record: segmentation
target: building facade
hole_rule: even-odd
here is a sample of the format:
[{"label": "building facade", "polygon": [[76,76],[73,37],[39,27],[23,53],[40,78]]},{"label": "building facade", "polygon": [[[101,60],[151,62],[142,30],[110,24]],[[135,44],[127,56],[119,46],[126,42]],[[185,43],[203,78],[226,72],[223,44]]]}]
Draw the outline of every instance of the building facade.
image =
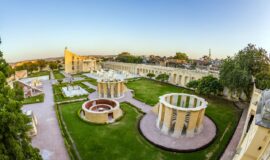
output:
[{"label": "building facade", "polygon": [[97,69],[96,58],[88,56],[80,56],[74,53],[73,53],[66,48],[64,52],[65,60],[65,72],[69,74],[74,74],[82,72],[88,72],[93,71]]},{"label": "building facade", "polygon": [[103,62],[102,64],[103,68],[107,69],[111,69],[121,71],[126,71],[130,73],[135,74],[146,77],[148,73],[154,73],[156,76],[164,73],[169,75],[169,79],[168,82],[175,85],[184,86],[190,81],[195,80],[197,80],[205,76],[209,75],[213,75],[214,77],[218,77],[218,72],[213,72],[201,70],[190,70],[177,68],[158,66],[153,65],[137,64],[132,63],[112,62]]},{"label": "building facade", "polygon": [[270,90],[267,90],[263,91],[259,90],[254,87],[254,89],[247,116],[245,124],[241,138],[237,148],[236,153],[233,159],[234,160],[269,160],[270,158]]}]

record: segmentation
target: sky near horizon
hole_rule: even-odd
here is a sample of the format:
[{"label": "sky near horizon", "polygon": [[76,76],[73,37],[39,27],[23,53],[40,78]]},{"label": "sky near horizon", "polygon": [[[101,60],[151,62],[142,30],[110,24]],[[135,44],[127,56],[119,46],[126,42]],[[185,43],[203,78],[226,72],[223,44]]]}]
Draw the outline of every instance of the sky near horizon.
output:
[{"label": "sky near horizon", "polygon": [[123,51],[127,51],[133,54],[140,55],[147,55],[154,54],[164,56],[174,55],[178,51],[187,53],[189,57],[196,58],[208,53],[210,47],[214,58],[222,58],[233,55],[249,43],[253,43],[265,49],[270,53],[270,0],[264,0],[182,0],[176,1],[144,0],[82,0],[74,1],[46,0],[42,1],[26,0],[0,0],[0,35],[2,43],[0,49],[4,52],[4,56],[8,62],[12,62],[29,59],[33,59],[63,56],[65,47],[78,54],[85,55],[108,55],[117,54]]}]

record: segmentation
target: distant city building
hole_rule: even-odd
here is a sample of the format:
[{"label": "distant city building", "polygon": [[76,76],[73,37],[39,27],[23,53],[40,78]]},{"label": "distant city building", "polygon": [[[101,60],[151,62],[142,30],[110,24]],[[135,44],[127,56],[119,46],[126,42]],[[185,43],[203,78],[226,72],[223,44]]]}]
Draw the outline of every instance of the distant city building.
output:
[{"label": "distant city building", "polygon": [[96,58],[89,56],[80,56],[74,53],[73,53],[66,48],[64,52],[65,60],[65,72],[70,74],[74,74],[82,72],[88,72],[93,71],[97,69]]}]

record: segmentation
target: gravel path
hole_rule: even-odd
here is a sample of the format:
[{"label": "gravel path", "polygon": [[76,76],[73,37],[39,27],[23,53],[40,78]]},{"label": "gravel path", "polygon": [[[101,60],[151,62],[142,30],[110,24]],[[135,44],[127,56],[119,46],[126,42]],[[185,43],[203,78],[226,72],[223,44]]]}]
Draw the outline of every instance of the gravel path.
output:
[{"label": "gravel path", "polygon": [[64,143],[58,123],[58,122],[54,108],[54,102],[53,95],[52,86],[50,81],[45,81],[44,80],[43,85],[45,96],[45,98],[43,103],[39,103],[26,105],[23,106],[23,110],[27,110],[31,109],[34,113],[37,118],[38,123],[37,128],[38,131],[36,136],[32,138],[32,145],[40,149],[40,152],[44,160],[69,160],[69,156],[66,150]]}]

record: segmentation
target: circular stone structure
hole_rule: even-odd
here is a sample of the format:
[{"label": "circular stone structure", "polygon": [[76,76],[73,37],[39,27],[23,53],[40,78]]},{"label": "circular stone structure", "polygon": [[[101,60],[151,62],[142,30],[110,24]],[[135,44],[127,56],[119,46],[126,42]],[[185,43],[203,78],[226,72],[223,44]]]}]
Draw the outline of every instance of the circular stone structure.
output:
[{"label": "circular stone structure", "polygon": [[90,122],[103,124],[106,123],[113,123],[116,119],[120,118],[123,114],[123,113],[119,105],[119,102],[116,101],[111,99],[93,99],[95,100],[86,101],[82,106],[81,117]]},{"label": "circular stone structure", "polygon": [[101,79],[102,80],[98,80],[98,94],[99,98],[120,98],[124,96],[125,87],[124,86],[124,82],[123,80],[119,80],[115,79],[111,80]]},{"label": "circular stone structure", "polygon": [[202,149],[208,146],[215,138],[217,133],[217,129],[215,123],[211,119],[204,115],[208,103],[202,98],[195,95],[186,94],[182,93],[172,93],[161,96],[158,104],[153,108],[153,112],[149,112],[140,120],[139,127],[140,133],[150,142],[156,146],[166,150],[177,152],[191,152]]},{"label": "circular stone structure", "polygon": [[160,97],[159,98],[158,116],[156,120],[156,127],[160,129],[162,133],[175,137],[185,136],[188,137],[192,137],[197,134],[201,132],[203,128],[203,121],[205,110],[207,107],[207,102],[202,98],[195,95],[186,94],[182,93],[173,93],[169,94],[166,94]]}]

